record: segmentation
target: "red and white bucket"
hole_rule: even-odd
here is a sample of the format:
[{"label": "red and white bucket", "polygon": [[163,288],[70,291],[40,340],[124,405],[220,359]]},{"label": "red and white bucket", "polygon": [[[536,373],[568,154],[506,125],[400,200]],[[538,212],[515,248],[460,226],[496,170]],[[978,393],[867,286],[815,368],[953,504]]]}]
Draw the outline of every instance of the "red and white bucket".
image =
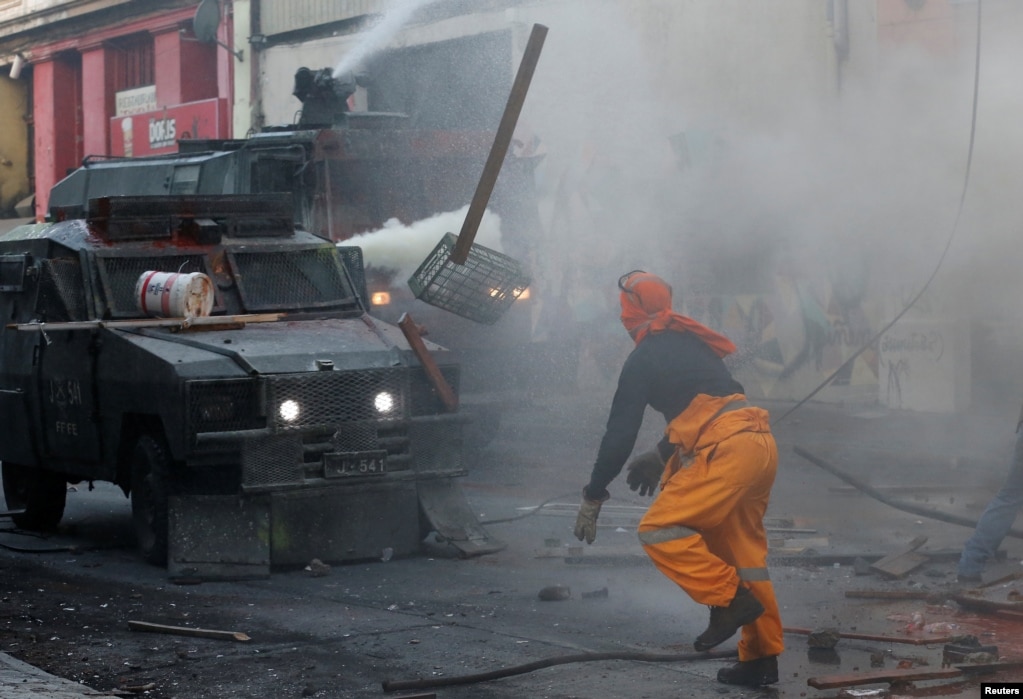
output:
[{"label": "red and white bucket", "polygon": [[212,282],[207,275],[200,273],[170,273],[155,271],[146,271],[138,279],[135,289],[135,294],[140,312],[148,316],[171,318],[192,318],[209,316],[214,302],[214,291]]}]

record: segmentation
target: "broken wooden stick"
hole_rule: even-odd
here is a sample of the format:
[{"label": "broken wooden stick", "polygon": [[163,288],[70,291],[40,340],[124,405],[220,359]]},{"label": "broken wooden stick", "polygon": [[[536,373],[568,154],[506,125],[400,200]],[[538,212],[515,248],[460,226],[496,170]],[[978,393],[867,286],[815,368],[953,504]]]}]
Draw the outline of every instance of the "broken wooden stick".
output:
[{"label": "broken wooden stick", "polygon": [[895,669],[872,672],[851,673],[808,678],[807,685],[819,689],[829,689],[886,682],[890,683],[907,682],[919,680],[944,679],[963,677],[963,671],[957,668],[938,669],[934,668],[914,668],[910,669]]},{"label": "broken wooden stick", "polygon": [[[951,641],[957,636],[913,637],[907,637],[854,633],[850,633],[838,631],[840,638],[855,640],[861,640],[874,641],[886,643],[897,643],[913,645],[927,645],[941,643],[946,643]],[[785,633],[804,635],[810,636],[814,631],[810,629],[794,627],[783,627]]]},{"label": "broken wooden stick", "polygon": [[1000,602],[971,596],[962,594],[952,596],[953,600],[965,609],[976,612],[1001,615],[1016,620],[1023,620],[1023,603],[1019,602]]},{"label": "broken wooden stick", "polygon": [[252,640],[246,633],[238,632],[166,625],[134,620],[128,620],[128,626],[130,630],[180,635],[185,636],[226,640],[232,640],[246,642]]},{"label": "broken wooden stick", "polygon": [[422,339],[420,328],[407,312],[401,315],[398,324],[413,352],[423,367],[431,384],[436,391],[445,408],[449,412],[457,411],[459,404],[458,397],[446,380]]},{"label": "broken wooden stick", "polygon": [[985,583],[975,586],[978,589],[984,589],[1005,583],[1011,582],[1016,580],[1023,579],[1023,572],[1018,572],[1018,571],[1003,576]]},{"label": "broken wooden stick", "polygon": [[902,600],[913,600],[940,601],[949,596],[948,594],[911,590],[846,590],[845,597],[850,598],[873,599]]}]

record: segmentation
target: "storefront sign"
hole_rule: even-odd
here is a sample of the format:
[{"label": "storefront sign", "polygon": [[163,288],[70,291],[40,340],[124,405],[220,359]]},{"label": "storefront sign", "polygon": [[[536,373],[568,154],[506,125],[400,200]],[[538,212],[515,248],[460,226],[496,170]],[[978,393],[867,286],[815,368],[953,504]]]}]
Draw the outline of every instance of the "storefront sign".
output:
[{"label": "storefront sign", "polygon": [[226,138],[228,133],[226,99],[215,98],[142,113],[111,118],[111,155],[128,157],[175,152],[178,140],[199,138],[206,139]]},{"label": "storefront sign", "polygon": [[155,85],[151,85],[115,93],[115,116],[119,117],[134,114],[139,114],[153,111],[157,109]]}]

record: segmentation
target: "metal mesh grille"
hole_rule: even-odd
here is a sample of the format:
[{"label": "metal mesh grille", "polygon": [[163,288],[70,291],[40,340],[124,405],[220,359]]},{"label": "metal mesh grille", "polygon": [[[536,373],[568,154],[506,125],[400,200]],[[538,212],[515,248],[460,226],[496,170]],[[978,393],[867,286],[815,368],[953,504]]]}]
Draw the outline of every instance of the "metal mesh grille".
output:
[{"label": "metal mesh grille", "polygon": [[214,432],[246,429],[254,427],[257,420],[254,411],[257,404],[257,382],[247,379],[238,381],[192,382],[187,383],[189,414],[189,425],[192,433]]},{"label": "metal mesh grille", "polygon": [[448,260],[458,238],[448,232],[407,283],[417,299],[474,321],[486,324],[494,324],[530,283],[530,279],[513,258],[474,244],[464,264],[457,264]]},{"label": "metal mesh grille", "polygon": [[379,442],[375,423],[348,423],[341,425],[330,441],[336,452],[348,452],[371,451],[378,449]]},{"label": "metal mesh grille", "polygon": [[[406,416],[408,411],[405,398],[407,394],[406,373],[401,370],[380,369],[346,372],[328,371],[270,377],[268,383],[272,427],[277,430],[290,430],[308,427],[391,418],[398,419]],[[376,396],[383,392],[389,393],[395,400],[394,409],[384,415],[373,406]],[[298,409],[298,415],[292,422],[285,421],[281,416],[279,408],[286,401],[294,401]]]},{"label": "metal mesh grille", "polygon": [[49,322],[85,320],[87,313],[81,266],[78,259],[72,258],[43,259],[40,286],[40,291],[37,309]]},{"label": "metal mesh grille", "polygon": [[363,303],[364,307],[368,308],[369,304],[369,299],[365,277],[363,253],[362,249],[356,246],[338,245],[338,251],[342,261]]},{"label": "metal mesh grille", "polygon": [[186,273],[202,272],[211,275],[206,265],[206,258],[202,255],[170,255],[154,257],[98,257],[100,275],[106,302],[113,317],[137,317],[141,315],[135,295],[135,286],[140,276],[147,271],[181,272]]},{"label": "metal mesh grille", "polygon": [[248,311],[296,309],[337,306],[354,303],[354,293],[348,286],[336,248],[331,245],[305,250],[279,250],[241,253],[235,252],[229,253],[244,306]]},{"label": "metal mesh grille", "polygon": [[450,423],[424,424],[414,424],[410,430],[410,438],[412,446],[412,453],[415,469],[419,472],[427,472],[437,470],[460,469],[462,465],[461,457],[462,451],[462,424],[457,422]]},{"label": "metal mesh grille", "polygon": [[278,484],[296,483],[302,480],[302,445],[299,436],[276,435],[242,442],[242,458],[243,484],[247,486],[258,486]]}]

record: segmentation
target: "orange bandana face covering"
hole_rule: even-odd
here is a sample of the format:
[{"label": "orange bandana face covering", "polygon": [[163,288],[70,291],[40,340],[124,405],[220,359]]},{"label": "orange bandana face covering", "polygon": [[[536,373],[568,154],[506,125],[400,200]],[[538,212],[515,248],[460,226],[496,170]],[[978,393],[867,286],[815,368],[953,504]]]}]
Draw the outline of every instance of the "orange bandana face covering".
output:
[{"label": "orange bandana face covering", "polygon": [[657,275],[641,271],[634,271],[623,276],[619,281],[622,324],[637,344],[649,333],[658,333],[667,330],[678,332],[693,332],[721,358],[737,350],[735,345],[726,337],[688,317],[673,311],[671,307],[672,288]]}]

